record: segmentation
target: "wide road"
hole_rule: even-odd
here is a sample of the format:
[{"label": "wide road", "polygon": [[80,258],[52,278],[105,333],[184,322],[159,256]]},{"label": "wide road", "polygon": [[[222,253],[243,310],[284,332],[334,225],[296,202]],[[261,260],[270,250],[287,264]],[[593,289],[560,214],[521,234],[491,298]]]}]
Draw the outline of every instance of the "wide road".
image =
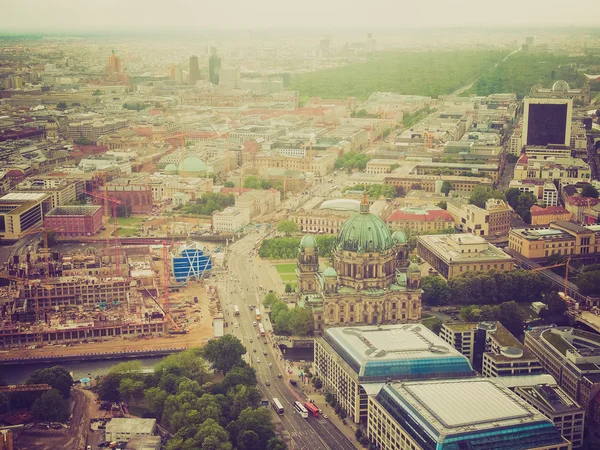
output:
[{"label": "wide road", "polygon": [[[239,338],[247,348],[247,360],[256,370],[259,388],[264,396],[271,403],[274,397],[279,398],[286,412],[279,416],[283,425],[294,441],[294,450],[311,450],[317,448],[336,450],[354,450],[354,446],[343,433],[334,426],[331,421],[322,417],[303,419],[293,408],[294,401],[306,402],[298,392],[291,388],[287,374],[282,368],[283,364],[279,349],[273,348],[270,337],[258,337],[258,326],[253,325],[256,320],[255,311],[249,307],[256,304],[262,312],[262,298],[269,289],[274,289],[274,281],[257,263],[253,250],[255,242],[262,236],[264,232],[254,232],[229,247],[228,266],[228,274],[219,279],[219,290],[226,322],[230,324],[226,330]],[[261,313],[261,322],[269,335],[272,328],[267,316]],[[239,307],[240,315],[234,316],[234,304]]]}]

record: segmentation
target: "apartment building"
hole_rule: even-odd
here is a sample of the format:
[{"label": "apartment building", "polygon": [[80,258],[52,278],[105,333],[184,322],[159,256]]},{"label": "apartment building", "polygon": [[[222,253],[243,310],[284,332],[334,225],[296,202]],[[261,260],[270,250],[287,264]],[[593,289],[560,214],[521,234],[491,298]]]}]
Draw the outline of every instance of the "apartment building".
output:
[{"label": "apartment building", "polygon": [[455,227],[461,231],[479,236],[499,236],[508,234],[510,227],[510,218],[513,210],[502,200],[496,199],[491,199],[486,202],[485,208],[481,208],[475,205],[462,203],[452,202],[447,202],[447,211],[451,214],[454,219]]},{"label": "apartment building", "polygon": [[536,226],[547,226],[551,223],[559,221],[570,221],[573,215],[568,210],[561,206],[555,206],[541,207],[537,205],[533,205],[530,210],[531,216],[531,225]]},{"label": "apartment building", "polygon": [[419,233],[435,231],[454,228],[454,219],[450,212],[436,207],[424,208],[414,208],[409,207],[396,210],[385,220],[391,230],[408,230]]}]

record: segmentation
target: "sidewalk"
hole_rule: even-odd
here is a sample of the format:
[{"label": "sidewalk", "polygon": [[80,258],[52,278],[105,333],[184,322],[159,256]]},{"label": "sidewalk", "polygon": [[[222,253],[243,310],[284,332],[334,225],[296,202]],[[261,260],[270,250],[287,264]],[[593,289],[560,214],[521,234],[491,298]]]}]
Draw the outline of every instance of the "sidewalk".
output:
[{"label": "sidewalk", "polygon": [[317,392],[311,384],[303,386],[304,393],[307,399],[309,398],[314,401],[315,405],[323,411],[323,413],[327,414],[328,418],[349,440],[357,449],[365,450],[358,442],[355,435],[357,427],[349,417],[345,418],[346,424],[345,426],[342,421],[335,413],[334,409],[326,403],[324,395]]}]

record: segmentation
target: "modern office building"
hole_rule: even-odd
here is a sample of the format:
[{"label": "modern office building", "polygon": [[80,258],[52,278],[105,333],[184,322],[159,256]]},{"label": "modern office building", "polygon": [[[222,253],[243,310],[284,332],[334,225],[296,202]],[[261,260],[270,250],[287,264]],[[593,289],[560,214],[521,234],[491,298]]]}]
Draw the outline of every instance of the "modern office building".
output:
[{"label": "modern office building", "polygon": [[417,254],[426,261],[443,276],[448,279],[470,271],[475,272],[483,272],[493,269],[504,272],[513,270],[513,259],[500,249],[489,243],[482,237],[470,234],[454,234],[452,235],[426,235],[418,237],[417,246]]},{"label": "modern office building", "polygon": [[323,382],[324,387],[335,396],[337,401],[355,423],[367,421],[367,415],[369,385],[384,383],[389,380],[400,381],[446,378],[462,378],[476,375],[468,359],[449,346],[436,335],[421,324],[363,326],[328,328],[315,342],[314,365],[316,374]]},{"label": "modern office building", "polygon": [[570,146],[570,139],[573,103],[572,99],[546,98],[548,99],[532,98],[524,98],[524,110],[522,144],[525,146],[540,146],[557,145]]},{"label": "modern office building", "polygon": [[368,397],[368,424],[367,435],[379,450],[417,449],[422,450],[502,449],[507,450],[570,450],[572,446],[551,421],[505,387],[490,379],[471,378],[454,380],[416,381],[401,383],[385,383],[377,395]]},{"label": "modern office building", "polygon": [[52,198],[50,194],[36,192],[28,193],[9,192],[9,193],[0,198],[0,238],[11,240],[20,239],[26,231],[42,225],[44,216],[52,207]]},{"label": "modern office building", "polygon": [[189,63],[189,83],[193,85],[200,79],[200,75],[199,62],[198,57],[194,55],[193,54],[190,58]]},{"label": "modern office building", "polygon": [[525,350],[519,340],[515,337],[499,322],[483,322],[479,323],[447,323],[442,326],[439,337],[469,359],[474,368],[487,377],[494,377],[528,375],[536,375],[543,372],[541,364],[529,350]]},{"label": "modern office building", "polygon": [[560,387],[552,385],[536,385],[532,386],[523,386],[515,387],[513,392],[523,399],[537,410],[549,418],[560,431],[562,436],[572,443],[573,448],[580,447],[583,443],[585,412],[578,404],[568,397]]},{"label": "modern office building", "polygon": [[525,348],[531,351],[537,358],[547,372],[555,378],[562,389],[588,413],[588,417],[592,417],[591,412],[594,402],[594,398],[600,390],[600,335],[569,327],[551,327],[538,327],[525,333]]}]

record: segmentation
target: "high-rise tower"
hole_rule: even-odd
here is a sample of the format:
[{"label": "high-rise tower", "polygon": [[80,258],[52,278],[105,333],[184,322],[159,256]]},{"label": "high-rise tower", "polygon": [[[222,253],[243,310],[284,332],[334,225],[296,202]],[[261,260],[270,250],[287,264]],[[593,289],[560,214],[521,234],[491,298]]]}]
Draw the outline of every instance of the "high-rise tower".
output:
[{"label": "high-rise tower", "polygon": [[189,81],[192,85],[196,83],[200,78],[200,73],[198,57],[194,55],[193,54],[190,58],[189,66],[190,64],[189,73]]}]

